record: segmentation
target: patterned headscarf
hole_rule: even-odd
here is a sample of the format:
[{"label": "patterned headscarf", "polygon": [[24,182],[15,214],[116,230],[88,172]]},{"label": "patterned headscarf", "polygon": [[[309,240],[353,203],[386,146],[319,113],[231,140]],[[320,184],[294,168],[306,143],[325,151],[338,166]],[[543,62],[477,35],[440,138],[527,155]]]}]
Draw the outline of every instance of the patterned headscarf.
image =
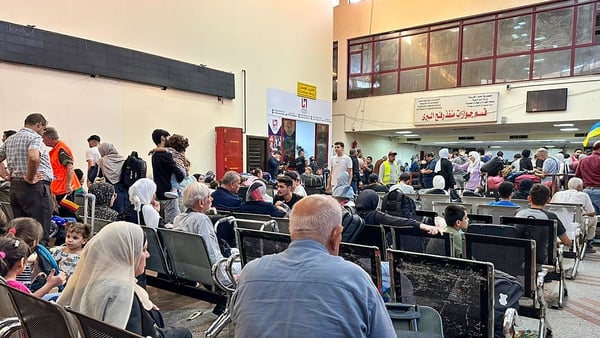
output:
[{"label": "patterned headscarf", "polygon": [[96,206],[101,207],[110,206],[111,199],[115,192],[114,186],[108,183],[93,183],[90,187],[88,192],[96,196]]}]

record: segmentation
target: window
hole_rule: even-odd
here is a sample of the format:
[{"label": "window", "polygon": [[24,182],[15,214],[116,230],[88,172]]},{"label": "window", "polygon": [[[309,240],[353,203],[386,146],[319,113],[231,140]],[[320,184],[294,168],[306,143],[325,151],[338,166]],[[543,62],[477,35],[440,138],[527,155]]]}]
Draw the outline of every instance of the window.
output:
[{"label": "window", "polygon": [[600,0],[573,0],[528,7],[434,25],[415,28],[349,40],[348,67],[348,98],[450,88],[461,86],[474,86],[532,80],[596,74],[600,74]]},{"label": "window", "polygon": [[337,100],[337,86],[338,80],[337,82],[338,64],[338,43],[337,41],[333,43],[332,74],[332,100]]}]

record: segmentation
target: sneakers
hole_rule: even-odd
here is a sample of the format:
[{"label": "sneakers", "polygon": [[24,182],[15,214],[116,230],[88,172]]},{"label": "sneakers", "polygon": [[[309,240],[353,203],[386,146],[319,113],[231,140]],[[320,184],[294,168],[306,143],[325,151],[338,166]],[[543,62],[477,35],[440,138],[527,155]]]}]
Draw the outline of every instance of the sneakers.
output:
[{"label": "sneakers", "polygon": [[178,191],[169,191],[164,193],[164,196],[170,199],[175,199],[179,197],[178,193],[176,192]]}]

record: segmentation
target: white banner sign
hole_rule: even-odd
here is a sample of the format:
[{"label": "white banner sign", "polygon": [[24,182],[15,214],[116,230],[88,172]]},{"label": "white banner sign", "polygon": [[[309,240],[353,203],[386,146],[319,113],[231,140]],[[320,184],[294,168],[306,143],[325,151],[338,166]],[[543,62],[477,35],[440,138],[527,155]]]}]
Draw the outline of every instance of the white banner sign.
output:
[{"label": "white banner sign", "polygon": [[414,120],[414,125],[427,125],[476,123],[491,122],[497,122],[498,101],[499,93],[489,93],[465,95],[419,98],[415,99]]}]

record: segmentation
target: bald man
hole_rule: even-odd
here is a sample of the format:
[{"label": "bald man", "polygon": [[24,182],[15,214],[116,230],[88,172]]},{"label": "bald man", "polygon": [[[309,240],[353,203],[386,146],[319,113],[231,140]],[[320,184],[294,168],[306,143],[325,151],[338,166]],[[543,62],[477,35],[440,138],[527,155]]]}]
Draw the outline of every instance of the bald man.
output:
[{"label": "bald man", "polygon": [[342,233],[342,212],[338,202],[328,195],[309,195],[295,204],[290,217],[290,231],[292,242],[286,250],[278,254],[265,256],[246,264],[240,276],[239,285],[232,299],[232,318],[235,328],[235,336],[288,337],[397,337],[381,297],[367,273],[358,266],[338,257]]}]

